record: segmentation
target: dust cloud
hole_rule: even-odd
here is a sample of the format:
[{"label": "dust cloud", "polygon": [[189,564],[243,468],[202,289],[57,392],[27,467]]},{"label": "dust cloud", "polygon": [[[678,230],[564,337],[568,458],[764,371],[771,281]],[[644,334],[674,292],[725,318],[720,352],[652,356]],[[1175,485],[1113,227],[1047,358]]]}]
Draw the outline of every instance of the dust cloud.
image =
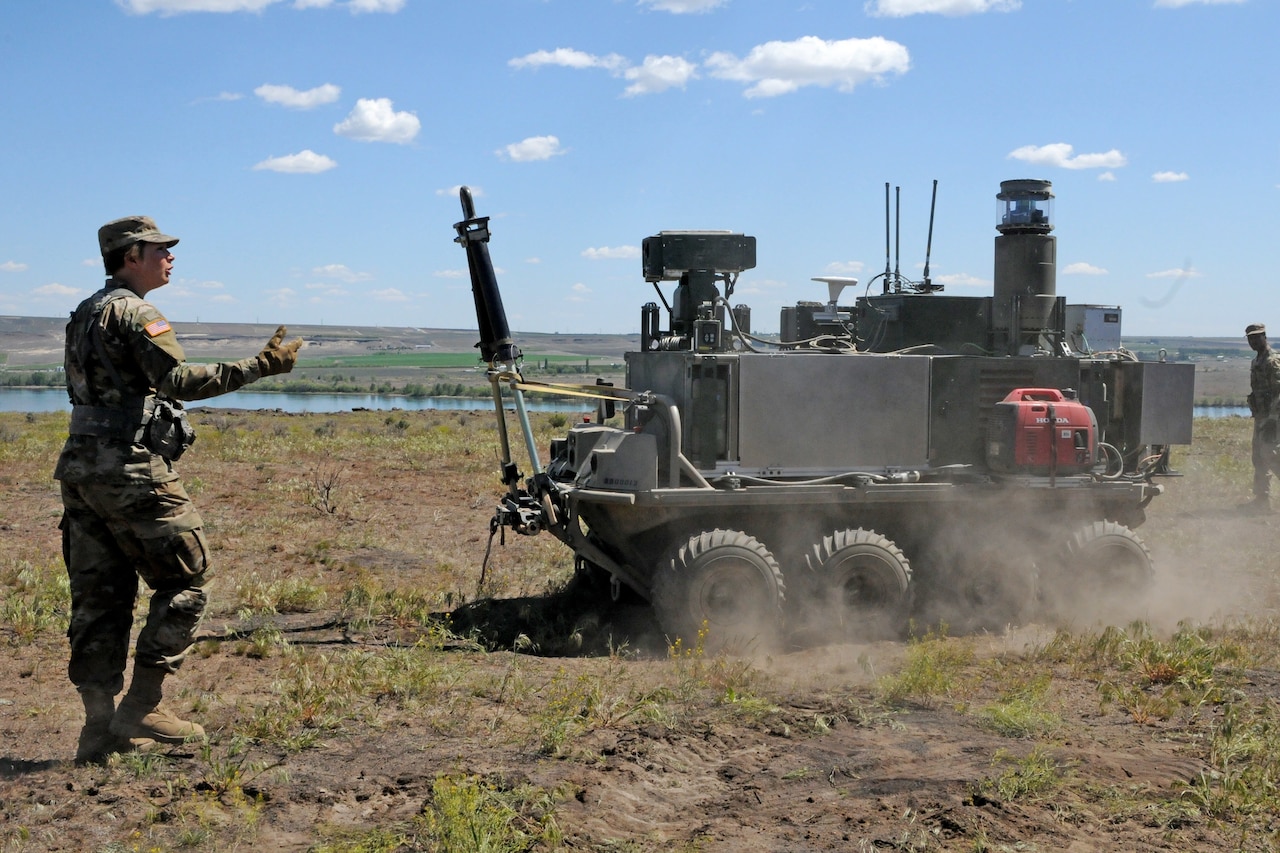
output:
[{"label": "dust cloud", "polygon": [[[849,683],[870,677],[895,655],[902,639],[932,631],[953,636],[981,636],[1019,642],[1041,642],[1058,630],[1086,631],[1143,622],[1158,634],[1170,634],[1182,625],[1221,625],[1280,617],[1280,516],[1247,515],[1225,496],[1202,498],[1176,480],[1128,527],[1112,522],[1033,511],[1016,499],[964,505],[948,513],[936,513],[893,531],[912,572],[911,591],[902,609],[853,616],[829,591],[813,587],[807,566],[786,565],[790,609],[789,666],[804,668],[807,660],[820,670],[840,672]],[[793,541],[791,554],[802,549]]]}]

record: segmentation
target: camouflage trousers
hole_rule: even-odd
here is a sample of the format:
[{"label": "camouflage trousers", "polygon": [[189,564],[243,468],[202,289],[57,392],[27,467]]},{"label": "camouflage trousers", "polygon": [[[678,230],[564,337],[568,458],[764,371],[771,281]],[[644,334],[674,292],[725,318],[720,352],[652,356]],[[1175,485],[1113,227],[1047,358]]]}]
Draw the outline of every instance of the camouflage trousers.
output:
[{"label": "camouflage trousers", "polygon": [[1269,473],[1275,473],[1280,479],[1280,430],[1275,419],[1255,418],[1252,446],[1252,460],[1254,468],[1254,479],[1253,492],[1256,497],[1269,496],[1270,490]]},{"label": "camouflage trousers", "polygon": [[207,550],[200,517],[179,480],[168,482],[62,483],[63,517],[61,524],[64,560],[68,570],[71,597],[69,678],[77,688],[119,693],[122,689],[140,577],[152,591],[147,617],[137,639],[135,666],[154,667],[173,673],[180,667],[194,640],[195,631],[206,606]]}]

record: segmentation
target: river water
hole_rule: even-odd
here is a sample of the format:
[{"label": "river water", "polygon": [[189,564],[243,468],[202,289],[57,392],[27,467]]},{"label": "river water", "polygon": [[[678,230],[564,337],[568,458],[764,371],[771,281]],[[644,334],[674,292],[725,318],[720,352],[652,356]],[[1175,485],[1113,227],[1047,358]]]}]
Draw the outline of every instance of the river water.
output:
[{"label": "river water", "polygon": [[[260,409],[280,410],[292,413],[332,413],[349,411],[357,408],[377,410],[422,410],[493,411],[493,398],[420,397],[368,394],[327,394],[261,393],[237,391],[219,397],[187,404],[188,409],[206,408],[255,410]],[[49,412],[70,410],[66,391],[62,389],[0,389],[0,412]],[[590,401],[553,401],[526,395],[527,410],[572,413],[594,411],[595,405]],[[510,399],[505,399],[506,406],[511,407]]]},{"label": "river water", "polygon": [[[189,404],[186,408],[272,409],[295,413],[332,413],[349,411],[357,408],[377,410],[426,410],[493,411],[492,398],[420,397],[368,394],[327,394],[261,393],[238,391],[219,397]],[[14,389],[0,388],[0,412],[45,412],[70,410],[64,389]],[[531,411],[572,413],[594,411],[595,405],[590,401],[552,401],[530,394],[526,398],[526,408]],[[1195,417],[1212,417],[1250,416],[1247,407],[1222,407],[1196,406],[1193,413]]]}]

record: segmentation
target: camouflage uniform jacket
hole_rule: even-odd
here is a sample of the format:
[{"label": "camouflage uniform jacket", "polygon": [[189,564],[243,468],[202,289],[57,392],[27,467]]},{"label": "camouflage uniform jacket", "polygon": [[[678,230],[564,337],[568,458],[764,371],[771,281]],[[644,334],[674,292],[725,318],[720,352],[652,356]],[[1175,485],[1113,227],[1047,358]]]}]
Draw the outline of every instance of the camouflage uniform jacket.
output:
[{"label": "camouflage uniform jacket", "polygon": [[1251,408],[1255,418],[1270,420],[1280,419],[1280,353],[1268,348],[1253,359],[1250,370],[1251,400]]},{"label": "camouflage uniform jacket", "polygon": [[[178,478],[169,462],[142,443],[137,435],[147,400],[156,396],[176,401],[200,400],[231,392],[261,377],[256,358],[213,364],[189,364],[170,324],[154,306],[131,291],[119,280],[109,278],[104,287],[79,305],[67,325],[65,359],[68,392],[73,408],[73,427],[56,466],[54,477],[65,482],[170,482]],[[76,412],[106,412],[123,425],[115,434],[76,434]]]}]

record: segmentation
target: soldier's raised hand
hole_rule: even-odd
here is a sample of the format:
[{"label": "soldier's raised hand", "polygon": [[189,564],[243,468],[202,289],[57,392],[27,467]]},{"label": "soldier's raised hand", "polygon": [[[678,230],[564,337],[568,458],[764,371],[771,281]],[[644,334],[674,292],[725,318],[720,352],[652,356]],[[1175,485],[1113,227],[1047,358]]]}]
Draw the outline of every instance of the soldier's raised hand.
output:
[{"label": "soldier's raised hand", "polygon": [[261,376],[269,376],[287,373],[292,370],[297,358],[297,353],[303,345],[303,339],[299,337],[287,343],[283,343],[287,330],[286,326],[280,325],[275,333],[257,356],[257,361]]}]

